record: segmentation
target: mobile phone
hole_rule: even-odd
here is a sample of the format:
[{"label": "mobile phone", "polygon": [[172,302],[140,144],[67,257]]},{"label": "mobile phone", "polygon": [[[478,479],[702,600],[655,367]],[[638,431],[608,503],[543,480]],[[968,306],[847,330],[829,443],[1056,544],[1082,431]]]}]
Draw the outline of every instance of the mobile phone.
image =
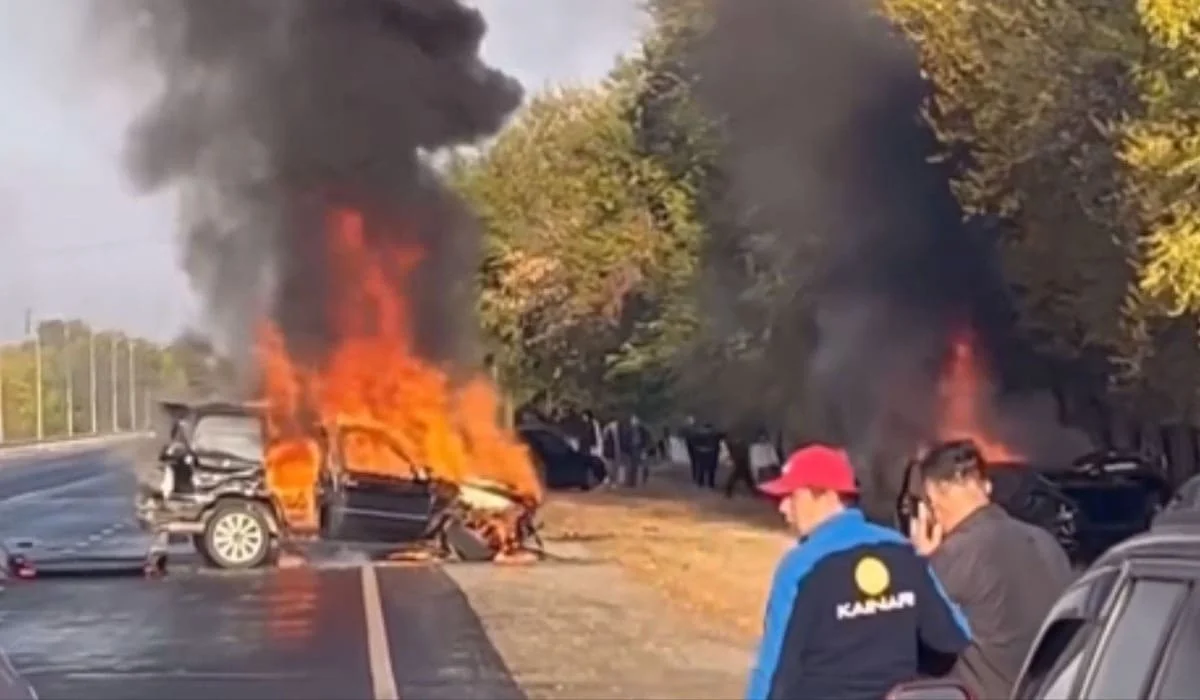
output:
[{"label": "mobile phone", "polygon": [[918,511],[918,519],[924,526],[924,535],[927,540],[932,539],[935,535],[937,522],[933,512],[926,501],[920,500],[917,505]]}]

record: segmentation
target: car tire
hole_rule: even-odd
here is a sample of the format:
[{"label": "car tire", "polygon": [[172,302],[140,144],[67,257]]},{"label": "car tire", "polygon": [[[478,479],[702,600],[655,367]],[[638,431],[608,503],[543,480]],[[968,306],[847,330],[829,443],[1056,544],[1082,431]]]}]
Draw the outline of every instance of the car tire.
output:
[{"label": "car tire", "polygon": [[586,492],[592,490],[597,484],[595,476],[590,464],[583,470],[581,481],[578,486],[580,490]]},{"label": "car tire", "polygon": [[262,508],[256,504],[239,500],[222,503],[216,506],[206,522],[203,533],[198,537],[197,548],[202,558],[209,564],[218,568],[230,570],[246,570],[262,566],[270,559],[273,546],[270,524]]}]

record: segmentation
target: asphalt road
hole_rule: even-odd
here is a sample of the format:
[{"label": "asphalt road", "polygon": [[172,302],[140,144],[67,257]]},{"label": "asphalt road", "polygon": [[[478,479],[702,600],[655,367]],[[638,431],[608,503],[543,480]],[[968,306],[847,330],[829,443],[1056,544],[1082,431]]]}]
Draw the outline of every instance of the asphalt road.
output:
[{"label": "asphalt road", "polygon": [[[0,647],[43,700],[75,698],[101,699],[277,698],[523,698],[461,590],[441,567],[342,567],[335,563],[327,567],[284,569],[233,575],[184,569],[161,580],[113,577],[9,581],[0,596]],[[37,557],[105,556],[137,562],[148,544],[131,520],[134,475],[101,450],[86,450],[70,454],[0,461],[0,538],[9,547],[25,547]]]},{"label": "asphalt road", "polygon": [[553,700],[615,698],[740,698],[750,657],[747,647],[711,633],[654,592],[627,578],[619,567],[592,559],[580,545],[560,544],[558,561],[516,568],[481,565],[369,565],[366,555],[333,549],[321,552],[301,568],[278,568],[236,574],[217,572],[195,565],[186,544],[175,547],[166,578],[151,581],[136,575],[149,542],[132,521],[132,499],[137,482],[128,460],[138,451],[127,448],[0,458],[0,543],[27,552],[35,562],[122,562],[132,575],[0,582],[0,650],[43,700],[305,699],[502,700],[508,697]]}]

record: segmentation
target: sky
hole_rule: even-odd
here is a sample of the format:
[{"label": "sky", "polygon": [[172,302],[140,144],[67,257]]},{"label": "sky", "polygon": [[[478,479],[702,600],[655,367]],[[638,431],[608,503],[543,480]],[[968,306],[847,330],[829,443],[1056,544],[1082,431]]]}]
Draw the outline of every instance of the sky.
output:
[{"label": "sky", "polygon": [[[120,159],[125,129],[145,97],[100,80],[92,55],[80,50],[84,0],[0,0],[0,341],[14,340],[22,335],[27,311],[37,318],[76,317],[102,328],[117,328],[161,341],[202,320],[201,310],[176,262],[176,211],[171,196],[145,197],[134,193],[122,174]],[[601,79],[619,55],[632,48],[645,24],[636,0],[465,0],[484,14],[490,28],[482,50],[486,61],[520,79],[529,93],[550,84]]]}]

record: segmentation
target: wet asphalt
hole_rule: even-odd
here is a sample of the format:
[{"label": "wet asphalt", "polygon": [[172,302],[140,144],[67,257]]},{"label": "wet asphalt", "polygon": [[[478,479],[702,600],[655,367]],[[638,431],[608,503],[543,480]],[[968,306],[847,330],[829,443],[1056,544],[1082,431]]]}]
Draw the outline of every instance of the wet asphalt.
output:
[{"label": "wet asphalt", "polygon": [[[443,568],[431,565],[366,567],[335,559],[316,566],[232,574],[206,571],[185,561],[161,580],[115,576],[4,582],[0,597],[0,648],[43,700],[86,698],[90,700],[312,698],[414,698],[445,699],[524,697],[459,587]],[[9,548],[24,548],[35,561],[78,561],[91,557],[137,565],[149,542],[131,518],[135,476],[103,450],[84,450],[68,454],[0,459],[0,540]]]}]

